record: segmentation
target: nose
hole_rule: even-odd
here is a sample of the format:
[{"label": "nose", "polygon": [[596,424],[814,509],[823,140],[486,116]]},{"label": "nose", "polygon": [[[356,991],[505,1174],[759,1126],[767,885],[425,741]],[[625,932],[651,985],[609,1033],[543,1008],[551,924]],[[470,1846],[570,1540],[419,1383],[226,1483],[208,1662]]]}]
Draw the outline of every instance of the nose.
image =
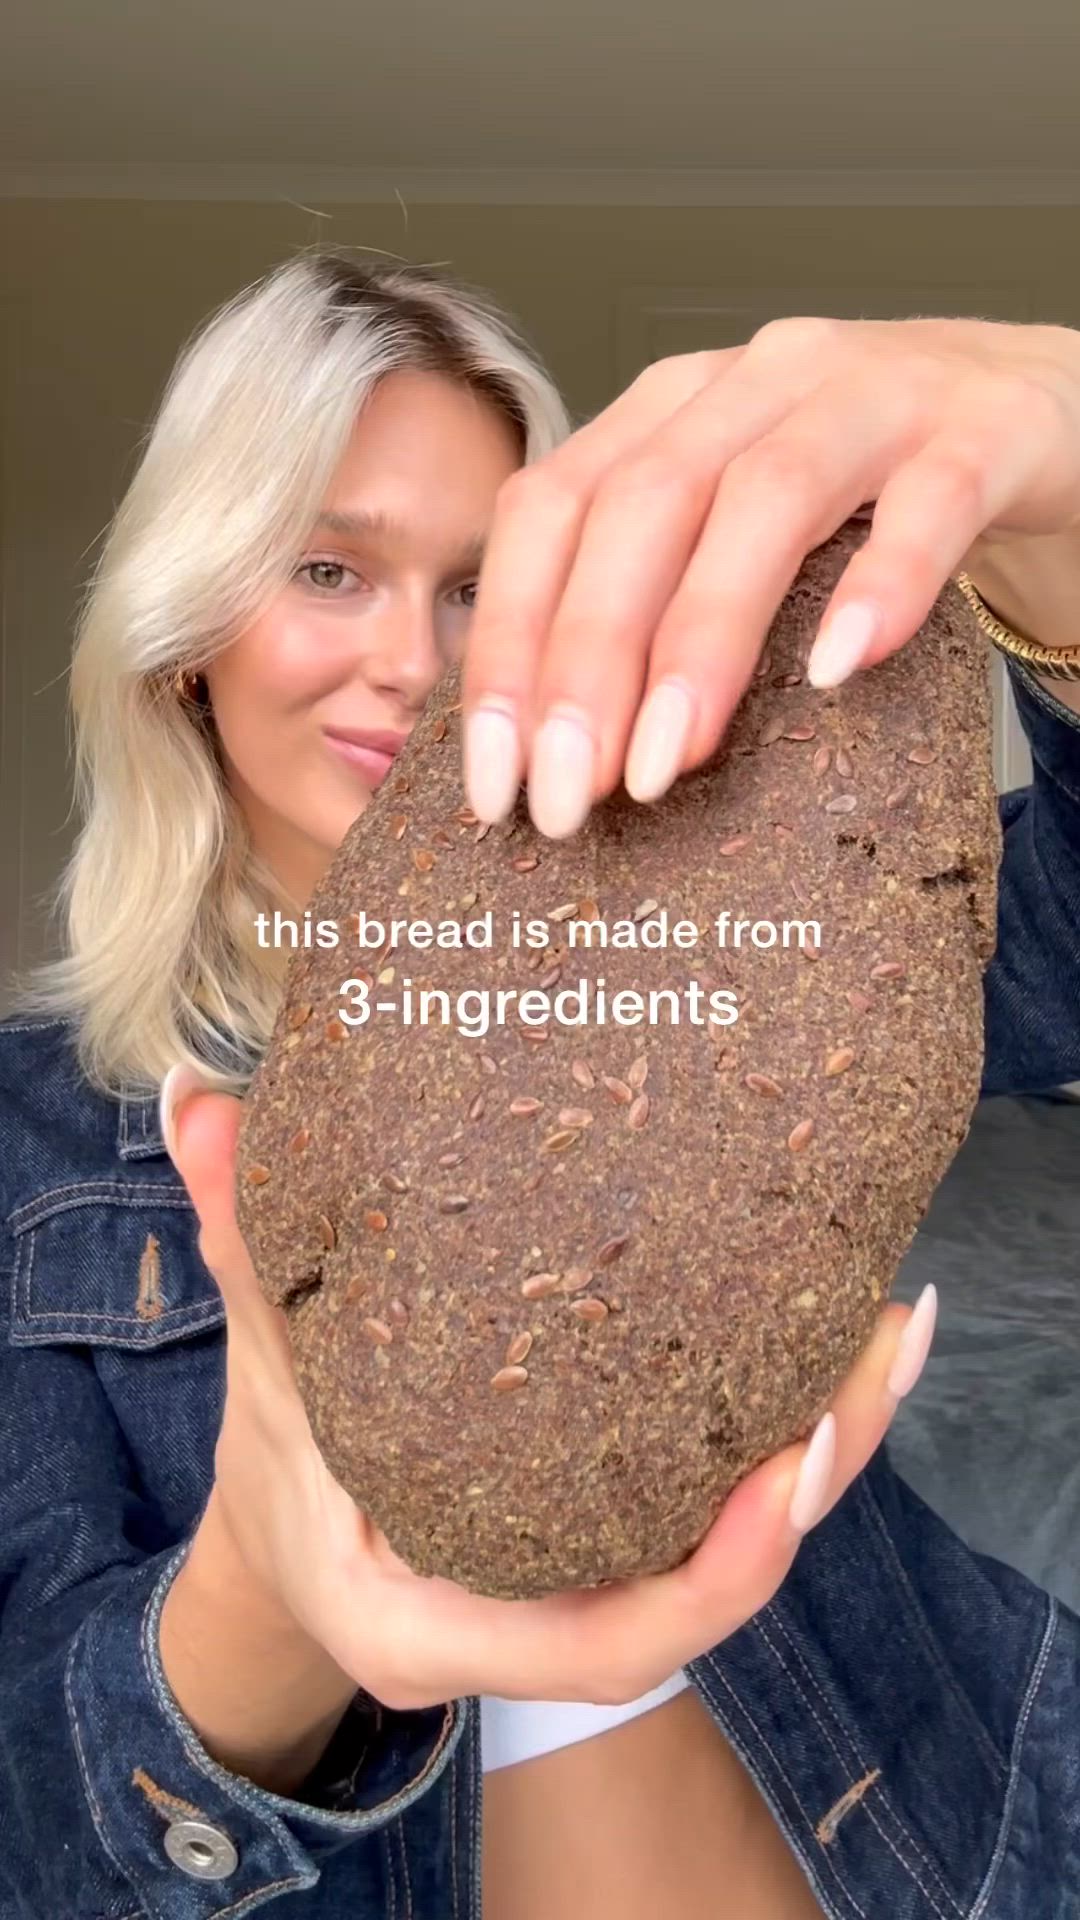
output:
[{"label": "nose", "polygon": [[373,686],[395,697],[404,706],[419,711],[446,669],[447,662],[442,655],[434,612],[430,600],[410,597],[390,603],[375,617],[375,634],[368,633],[374,643],[367,652],[367,675]]}]

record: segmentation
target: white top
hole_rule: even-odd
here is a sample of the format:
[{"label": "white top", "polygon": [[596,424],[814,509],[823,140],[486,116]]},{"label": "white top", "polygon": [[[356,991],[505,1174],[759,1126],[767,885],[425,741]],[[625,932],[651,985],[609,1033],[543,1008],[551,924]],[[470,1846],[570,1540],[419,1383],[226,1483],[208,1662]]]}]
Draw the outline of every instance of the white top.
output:
[{"label": "white top", "polygon": [[484,1695],[480,1699],[482,1768],[488,1772],[566,1745],[585,1740],[662,1704],[690,1684],[685,1671],[681,1669],[652,1691],[622,1705],[611,1706],[572,1702],[511,1700]]}]

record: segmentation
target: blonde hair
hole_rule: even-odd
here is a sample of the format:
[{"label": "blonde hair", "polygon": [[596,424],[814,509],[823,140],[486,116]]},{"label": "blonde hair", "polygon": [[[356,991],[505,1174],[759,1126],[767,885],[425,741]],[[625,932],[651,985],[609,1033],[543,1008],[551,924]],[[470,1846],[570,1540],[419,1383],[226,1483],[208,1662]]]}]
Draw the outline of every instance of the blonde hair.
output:
[{"label": "blonde hair", "polygon": [[82,611],[69,674],[76,802],[84,824],[54,894],[53,913],[64,919],[63,951],[20,982],[19,1009],[71,1017],[80,1065],[91,1083],[108,1094],[159,1084],[169,1066],[186,1060],[232,1091],[242,1091],[271,1035],[288,954],[256,945],[254,916],[282,902],[281,890],[255,853],[242,815],[225,783],[212,721],[183,699],[177,672],[196,672],[254,618],[291,575],[362,405],[380,379],[398,368],[443,372],[486,396],[515,426],[526,463],[558,445],[570,425],[552,380],[488,298],[429,269],[390,260],[359,264],[346,252],[311,250],[284,264],[225,305],[184,348],[172,373],[134,477],[111,526]]}]

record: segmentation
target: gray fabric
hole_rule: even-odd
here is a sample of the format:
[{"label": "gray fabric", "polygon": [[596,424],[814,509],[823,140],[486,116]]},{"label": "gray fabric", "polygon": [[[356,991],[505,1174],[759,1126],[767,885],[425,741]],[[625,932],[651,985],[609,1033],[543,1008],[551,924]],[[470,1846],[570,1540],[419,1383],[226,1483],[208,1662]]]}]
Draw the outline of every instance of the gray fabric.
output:
[{"label": "gray fabric", "polygon": [[891,1428],[890,1451],[895,1468],[971,1547],[1005,1561],[1080,1611],[1080,1166],[1080,1105],[1064,1101],[1004,1098],[981,1102],[968,1138],[942,1183],[902,1266],[892,1297],[911,1302],[929,1280],[940,1294],[938,1333],[925,1373]]}]

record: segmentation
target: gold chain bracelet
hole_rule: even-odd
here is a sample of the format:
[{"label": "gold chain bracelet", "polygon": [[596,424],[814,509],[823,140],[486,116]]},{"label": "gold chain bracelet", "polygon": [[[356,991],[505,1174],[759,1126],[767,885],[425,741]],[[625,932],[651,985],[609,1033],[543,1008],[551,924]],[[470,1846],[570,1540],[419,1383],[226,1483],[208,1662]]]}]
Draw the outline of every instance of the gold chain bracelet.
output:
[{"label": "gold chain bracelet", "polygon": [[1036,672],[1053,679],[1076,682],[1080,680],[1080,647],[1075,651],[1063,651],[1044,648],[1018,634],[998,618],[987,605],[967,574],[962,572],[955,576],[955,582],[971,607],[977,622],[1001,652],[1019,660]]}]

